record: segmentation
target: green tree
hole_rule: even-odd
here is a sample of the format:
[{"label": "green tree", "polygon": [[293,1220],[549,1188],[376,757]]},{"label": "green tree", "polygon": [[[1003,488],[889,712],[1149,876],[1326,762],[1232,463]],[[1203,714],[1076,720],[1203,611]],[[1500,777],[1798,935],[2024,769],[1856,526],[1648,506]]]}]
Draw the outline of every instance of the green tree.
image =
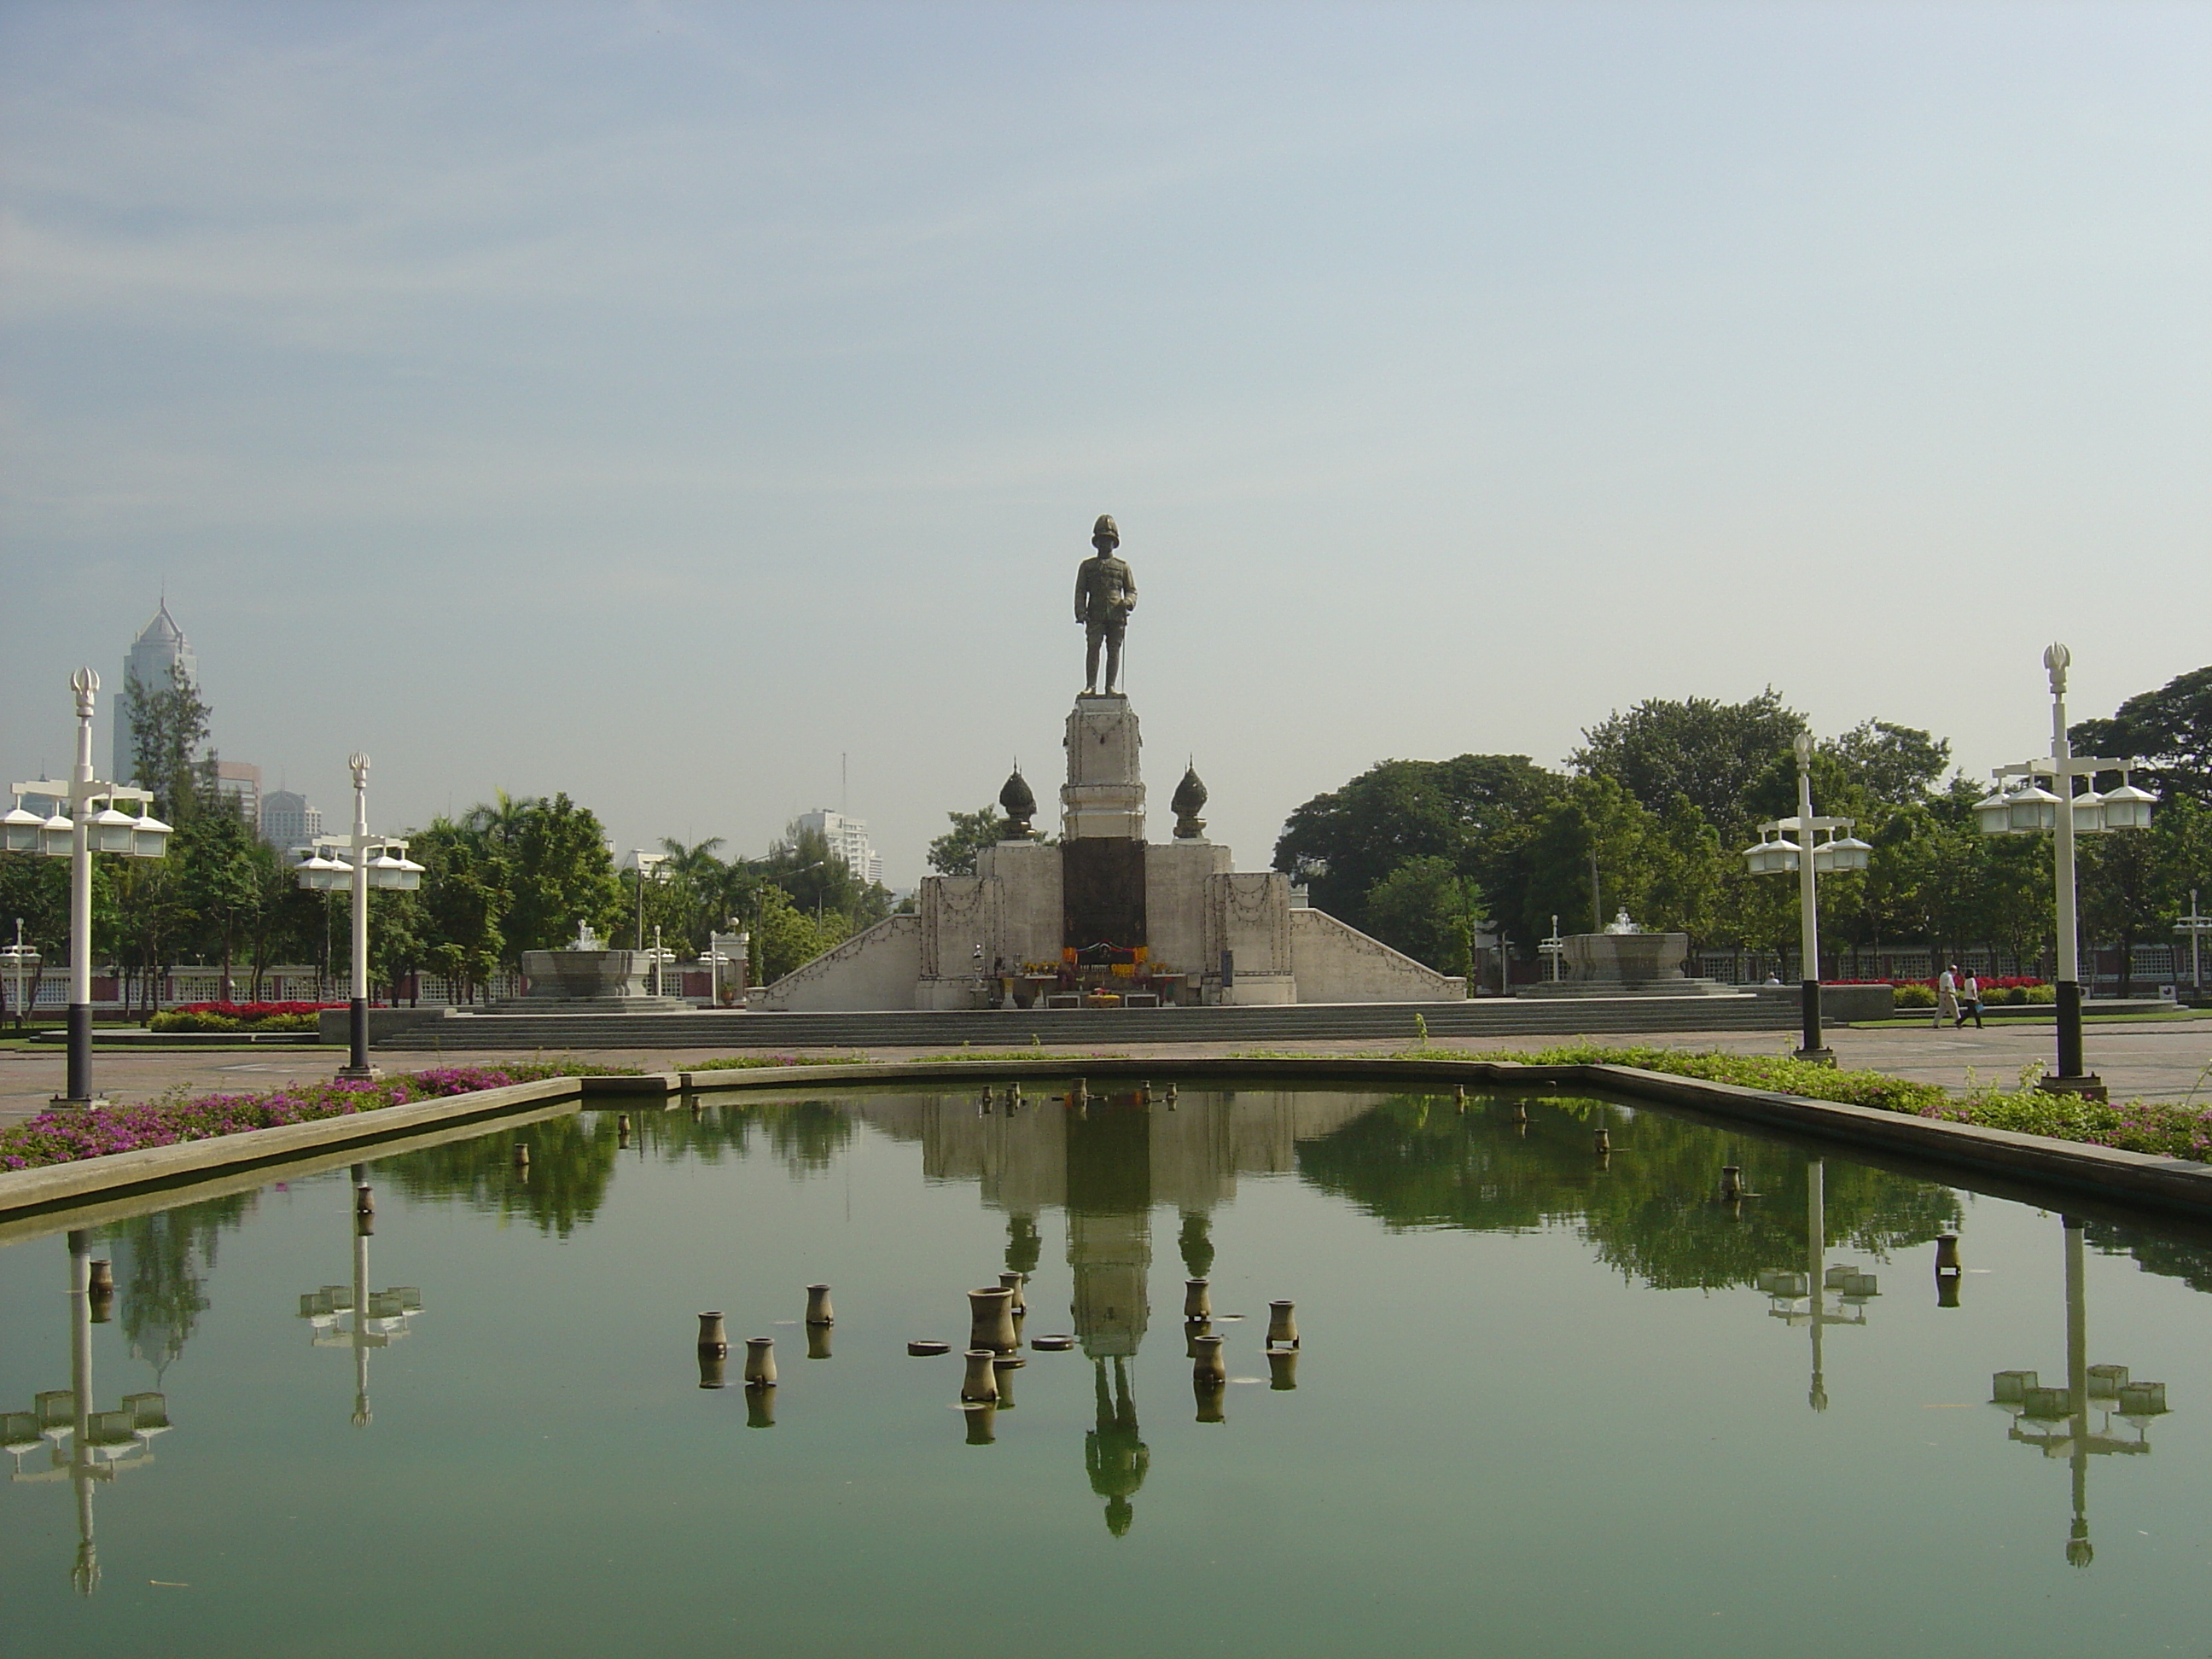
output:
[{"label": "green tree", "polygon": [[848,935],[848,923],[842,913],[825,911],[821,920],[797,908],[791,896],[778,886],[764,885],[759,889],[753,936],[759,981],[769,984],[842,941]]},{"label": "green tree", "polygon": [[2212,805],[2212,665],[2181,674],[2157,690],[2137,694],[2124,701],[2109,720],[2091,720],[2075,724],[2069,734],[2077,753],[2118,757],[2141,757],[2146,763],[2142,782],[2167,797],[2186,794],[2203,805]]},{"label": "green tree", "polygon": [[1844,775],[1875,800],[1905,805],[1923,799],[1937,786],[1950,759],[1950,744],[1923,730],[1871,719],[1837,738],[1821,742],[1820,750],[1837,762]]},{"label": "green tree", "polygon": [[1611,776],[1590,775],[1573,780],[1562,797],[1538,812],[1521,845],[1518,861],[1523,895],[1520,920],[1522,937],[1547,932],[1551,915],[1559,915],[1563,932],[1578,932],[1585,922],[1599,929],[1620,909],[1639,920],[1648,915],[1653,866],[1647,854],[1657,823],[1636,798]]},{"label": "green tree", "polygon": [[510,847],[510,903],[503,932],[510,963],[519,968],[523,951],[559,948],[574,939],[579,922],[587,922],[604,934],[611,934],[623,921],[623,894],[615,875],[603,828],[595,815],[561,792],[550,799],[532,802],[513,826],[487,825],[487,832]]},{"label": "green tree", "polygon": [[1408,860],[1376,884],[1366,896],[1364,908],[1376,939],[1442,972],[1466,975],[1474,972],[1476,923],[1486,919],[1480,890],[1471,879],[1459,875],[1448,860],[1431,855]]},{"label": "green tree", "polygon": [[234,805],[210,804],[208,809],[183,815],[167,857],[178,862],[181,900],[220,954],[222,1000],[234,999],[233,968],[235,945],[240,932],[250,928],[263,899],[262,873],[257,856],[260,846]]},{"label": "green tree", "polygon": [[133,779],[137,787],[154,793],[157,814],[179,823],[194,810],[203,794],[211,794],[211,767],[202,761],[212,713],[180,663],[171,663],[166,684],[149,687],[131,675],[125,689],[126,720],[131,733]]},{"label": "green tree", "polygon": [[1584,744],[1569,757],[1580,772],[1615,781],[1650,812],[1665,812],[1677,794],[1686,797],[1732,846],[1747,841],[1756,816],[1748,803],[1753,785],[1804,727],[1803,716],[1784,706],[1771,686],[1753,698],[1732,705],[1698,697],[1680,701],[1648,699],[1584,732]]},{"label": "green tree", "polygon": [[1534,813],[1559,797],[1567,781],[1522,756],[1467,755],[1440,762],[1385,760],[1334,791],[1310,799],[1291,812],[1274,849],[1273,866],[1309,887],[1317,907],[1354,926],[1372,931],[1367,897],[1401,866],[1416,859],[1437,858],[1491,894],[1517,890],[1516,836]]},{"label": "green tree", "polygon": [[1007,821],[988,805],[974,813],[954,811],[946,814],[953,828],[931,841],[926,855],[930,866],[941,874],[966,876],[975,874],[977,853],[1003,839]]},{"label": "green tree", "polygon": [[501,924],[510,901],[505,862],[490,835],[441,817],[412,841],[410,854],[426,867],[420,894],[424,961],[432,971],[445,978],[460,1000],[470,1002],[496,971],[506,948]]},{"label": "green tree", "polygon": [[37,854],[0,853],[0,942],[15,943],[16,921],[21,921],[23,943],[40,952],[38,969],[24,976],[22,1009],[12,1006],[17,989],[13,976],[0,974],[0,996],[10,1000],[10,1012],[21,1028],[29,1006],[34,1006],[41,981],[49,973],[58,976],[65,973],[69,921],[70,862]]}]

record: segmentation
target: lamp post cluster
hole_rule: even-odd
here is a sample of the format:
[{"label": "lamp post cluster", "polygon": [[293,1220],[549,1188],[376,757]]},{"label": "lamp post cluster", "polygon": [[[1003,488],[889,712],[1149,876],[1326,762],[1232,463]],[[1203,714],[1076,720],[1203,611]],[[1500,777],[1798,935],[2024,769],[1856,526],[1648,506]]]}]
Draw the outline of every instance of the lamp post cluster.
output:
[{"label": "lamp post cluster", "polygon": [[[151,1391],[122,1396],[119,1410],[96,1410],[92,1376],[92,1325],[106,1322],[115,1295],[108,1261],[91,1259],[89,1232],[73,1230],[67,1236],[70,1267],[71,1387],[35,1394],[31,1411],[0,1413],[0,1443],[15,1461],[10,1480],[27,1483],[68,1481],[76,1493],[79,1538],[70,1577],[79,1592],[89,1596],[99,1585],[100,1568],[94,1528],[93,1490],[97,1484],[113,1481],[118,1474],[152,1462],[152,1439],[171,1428],[163,1395]],[[43,1441],[49,1445],[48,1468],[25,1470],[22,1461]]]},{"label": "lamp post cluster", "polygon": [[[71,860],[67,1083],[65,1094],[55,1099],[56,1105],[84,1106],[94,1103],[91,1074],[92,855],[96,852],[157,860],[165,855],[172,827],[151,815],[151,793],[97,779],[94,775],[92,721],[100,679],[89,666],[78,669],[71,677],[78,725],[75,767],[67,785],[47,780],[12,785],[16,805],[0,820],[0,843],[9,852],[31,852]],[[26,799],[49,801],[57,810],[44,817],[27,808]]]},{"label": "lamp post cluster", "polygon": [[1817,913],[1817,873],[1866,870],[1872,848],[1850,834],[1855,820],[1813,814],[1809,769],[1814,744],[1810,732],[1800,732],[1795,740],[1798,800],[1798,814],[1760,824],[1760,840],[1743,852],[1747,871],[1753,875],[1796,873],[1800,880],[1802,1042],[1793,1057],[1832,1066],[1835,1056],[1822,1037]]},{"label": "lamp post cluster", "polygon": [[408,891],[419,887],[425,866],[407,859],[405,840],[372,836],[368,827],[365,787],[371,761],[365,754],[354,753],[348,761],[354,778],[355,810],[352,834],[347,837],[319,836],[311,847],[295,849],[296,884],[303,890],[319,891],[350,890],[352,903],[349,1063],[337,1073],[341,1079],[366,1080],[378,1074],[368,1060],[368,897],[370,888]]},{"label": "lamp post cluster", "polygon": [[366,1165],[355,1164],[349,1170],[352,1200],[352,1285],[331,1284],[300,1296],[298,1316],[308,1322],[314,1346],[349,1349],[354,1355],[356,1397],[350,1420],[356,1427],[367,1427],[373,1420],[368,1387],[370,1350],[386,1346],[410,1332],[410,1318],[423,1310],[419,1288],[398,1285],[374,1292],[368,1287],[368,1240],[374,1232],[374,1203]]},{"label": "lamp post cluster", "polygon": [[[2094,1455],[2142,1455],[2152,1450],[2146,1430],[2167,1410],[2165,1383],[2135,1380],[2127,1366],[2087,1363],[2083,1221],[2063,1216],[2067,1382],[2063,1388],[2042,1386],[2037,1371],[2015,1370],[1994,1373],[1990,1401],[2013,1418],[2007,1438],[2038,1448],[2047,1459],[2065,1458],[2070,1465],[2073,1515],[2064,1555],[2070,1565],[2087,1567],[2094,1559],[2087,1515],[2088,1460]],[[2111,1419],[2116,1415],[2135,1430],[2132,1438],[2112,1434]],[[2100,1419],[2093,1429],[2092,1413]]]},{"label": "lamp post cluster", "polygon": [[[2064,696],[2070,654],[2064,644],[2054,643],[2043,653],[2053,703],[2051,756],[1995,769],[1996,788],[1975,806],[1978,825],[1984,834],[2054,833],[2057,967],[2056,975],[2057,1070],[2038,1083],[2043,1090],[2105,1099],[2105,1085],[2084,1068],[2079,964],[2075,842],[2078,835],[2148,828],[2157,797],[2126,781],[2135,759],[2075,757],[2070,750]],[[2120,785],[2101,796],[2094,787],[2097,773],[2119,771]],[[2075,780],[2088,782],[2087,792],[2075,793]]]}]

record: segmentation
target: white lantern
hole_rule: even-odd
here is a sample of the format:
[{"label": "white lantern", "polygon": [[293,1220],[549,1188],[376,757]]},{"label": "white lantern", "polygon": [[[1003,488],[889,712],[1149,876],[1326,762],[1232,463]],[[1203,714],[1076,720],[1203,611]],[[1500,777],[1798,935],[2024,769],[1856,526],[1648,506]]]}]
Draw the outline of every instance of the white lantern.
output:
[{"label": "white lantern", "polygon": [[57,857],[70,857],[73,855],[74,830],[71,819],[66,815],[58,812],[44,821],[40,833],[40,850],[45,855]]},{"label": "white lantern", "polygon": [[380,890],[411,890],[419,887],[424,867],[395,853],[391,847],[379,848],[368,862],[368,884]]},{"label": "white lantern", "polygon": [[18,805],[3,815],[0,815],[0,847],[12,853],[34,853],[40,850],[40,834],[45,820],[42,816]]},{"label": "white lantern", "polygon": [[2108,827],[2105,814],[2106,797],[2097,793],[2093,787],[2085,793],[2072,796],[2070,801],[2074,830],[2077,835],[2100,833]]},{"label": "white lantern", "polygon": [[309,848],[306,858],[300,860],[295,867],[297,884],[301,888],[311,890],[327,891],[342,889],[349,883],[350,868],[341,861],[324,857],[319,849]]},{"label": "white lantern", "polygon": [[1978,828],[1984,834],[1996,835],[2009,833],[2011,830],[2008,799],[2000,788],[1975,804],[1974,811]]},{"label": "white lantern", "polygon": [[1796,871],[1800,849],[1796,843],[1778,835],[1771,838],[1765,838],[1744,852],[1747,871],[1753,874],[1778,873]]},{"label": "white lantern", "polygon": [[2007,798],[2008,825],[2013,832],[2029,833],[2055,829],[2057,811],[2062,804],[2058,797],[2032,781]]},{"label": "white lantern", "polygon": [[134,856],[155,859],[165,856],[169,836],[173,834],[172,827],[151,815],[150,811],[143,814],[134,821],[131,852]]},{"label": "white lantern", "polygon": [[92,852],[129,854],[132,850],[137,821],[133,815],[118,811],[112,803],[90,817],[88,828],[88,841]]},{"label": "white lantern", "polygon": [[2124,772],[2122,785],[2104,795],[2102,799],[2104,827],[2112,830],[2130,830],[2148,829],[2150,825],[2153,807],[2158,798],[2126,782]]},{"label": "white lantern", "polygon": [[1832,837],[1816,850],[1816,869],[1831,872],[1863,871],[1869,867],[1871,845],[1848,835]]}]

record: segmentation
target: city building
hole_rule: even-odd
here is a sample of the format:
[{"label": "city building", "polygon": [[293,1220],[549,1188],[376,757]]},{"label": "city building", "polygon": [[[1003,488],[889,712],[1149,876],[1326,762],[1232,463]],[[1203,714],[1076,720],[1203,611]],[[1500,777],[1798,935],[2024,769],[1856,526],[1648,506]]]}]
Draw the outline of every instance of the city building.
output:
[{"label": "city building", "polygon": [[262,797],[258,825],[262,839],[282,849],[310,845],[323,831],[323,814],[298,793],[279,789]]},{"label": "city building", "polygon": [[181,665],[186,678],[196,686],[198,683],[198,661],[183,632],[167,610],[165,598],[127,653],[122,680],[113,690],[113,746],[111,761],[112,776],[118,781],[127,781],[134,775],[136,757],[130,725],[128,687],[133,679],[151,692],[168,687],[172,665]]},{"label": "city building", "polygon": [[827,809],[802,815],[798,821],[801,830],[821,834],[831,854],[842,858],[854,875],[865,882],[877,883],[882,880],[883,862],[868,839],[866,823]]},{"label": "city building", "polygon": [[219,797],[227,802],[234,802],[246,824],[258,831],[262,798],[260,768],[250,763],[218,760],[216,767],[216,787]]}]

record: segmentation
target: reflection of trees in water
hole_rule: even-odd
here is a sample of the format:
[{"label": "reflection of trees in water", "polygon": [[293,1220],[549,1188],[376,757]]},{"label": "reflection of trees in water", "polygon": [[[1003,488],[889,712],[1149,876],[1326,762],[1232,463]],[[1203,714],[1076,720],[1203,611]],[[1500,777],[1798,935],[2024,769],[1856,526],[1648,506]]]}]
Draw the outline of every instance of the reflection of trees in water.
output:
[{"label": "reflection of trees in water", "polygon": [[[1529,1122],[1525,1138],[1508,1119],[1510,1103],[1474,1100],[1462,1115],[1448,1097],[1399,1097],[1326,1136],[1297,1143],[1299,1173],[1316,1187],[1346,1198],[1393,1226],[1516,1231],[1577,1224],[1605,1262],[1659,1288],[1749,1285],[1760,1272],[1797,1259],[1806,1249],[1805,1154],[1786,1146],[1643,1110],[1626,1123],[1610,1116],[1616,1153],[1602,1169],[1592,1154],[1590,1132],[1600,1105],[1588,1099],[1528,1098]],[[1827,1239],[1881,1255],[1931,1238],[1957,1224],[1957,1199],[1941,1186],[1832,1158],[1826,1178]],[[1717,1202],[1718,1170],[1728,1163],[1740,1166],[1753,1196],[1736,1206]]]},{"label": "reflection of trees in water", "polygon": [[2179,1279],[2199,1292],[2212,1292],[2212,1246],[2154,1236],[2133,1227],[2090,1220],[2085,1226],[2085,1243],[2102,1255],[2131,1256],[2144,1272]]},{"label": "reflection of trees in water", "polygon": [[[632,1125],[629,1146],[622,1146],[616,1108],[557,1116],[404,1155],[380,1166],[409,1198],[459,1200],[482,1212],[526,1217],[542,1231],[564,1237],[596,1218],[621,1157],[652,1157],[667,1164],[694,1159],[709,1164],[751,1154],[757,1136],[794,1177],[827,1169],[853,1135],[850,1118],[824,1102],[776,1103],[708,1108],[695,1115],[685,1108],[665,1109],[650,1097],[627,1109]],[[516,1165],[514,1149],[519,1141],[530,1147],[526,1170]]]},{"label": "reflection of trees in water", "polygon": [[204,1286],[214,1268],[220,1233],[240,1226],[253,1206],[256,1194],[248,1191],[130,1218],[100,1230],[116,1260],[122,1328],[134,1354],[151,1363],[158,1377],[180,1353],[210,1303]]}]

